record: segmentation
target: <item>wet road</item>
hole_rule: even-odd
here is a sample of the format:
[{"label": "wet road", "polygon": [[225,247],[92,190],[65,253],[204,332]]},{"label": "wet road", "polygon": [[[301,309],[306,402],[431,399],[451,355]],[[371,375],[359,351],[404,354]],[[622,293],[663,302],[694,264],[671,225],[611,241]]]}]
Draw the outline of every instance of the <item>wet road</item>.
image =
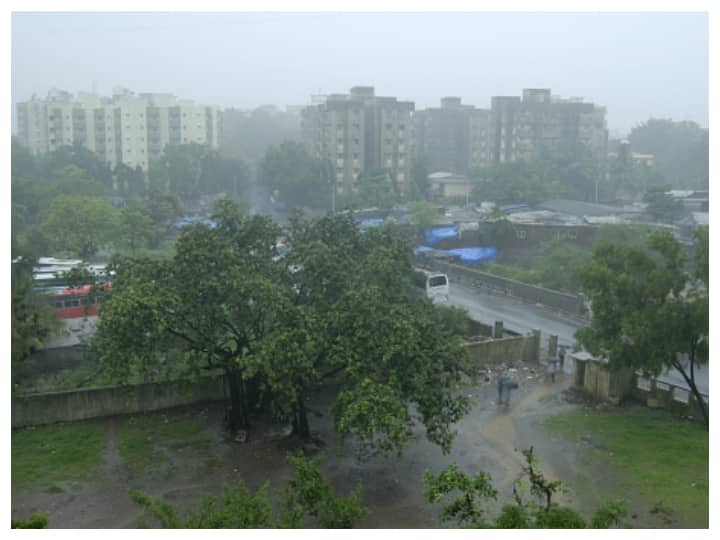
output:
[{"label": "wet road", "polygon": [[[499,320],[503,321],[506,329],[525,334],[540,328],[544,345],[549,335],[557,335],[560,345],[572,346],[575,342],[574,335],[575,331],[583,326],[580,320],[562,316],[544,307],[523,302],[515,298],[492,294],[452,282],[450,288],[449,304],[465,308],[473,319],[490,325]],[[695,378],[699,389],[704,394],[709,395],[709,371],[706,367],[696,368]],[[678,371],[671,370],[658,377],[659,381],[687,389],[687,385]],[[572,362],[565,362],[565,372],[570,373],[572,369]]]},{"label": "wet road", "polygon": [[573,345],[575,331],[582,326],[580,322],[561,316],[546,308],[523,302],[517,298],[495,295],[452,282],[450,288],[449,304],[466,308],[473,319],[491,325],[498,320],[502,320],[506,329],[525,334],[539,328],[544,335],[557,335],[560,345]]}]

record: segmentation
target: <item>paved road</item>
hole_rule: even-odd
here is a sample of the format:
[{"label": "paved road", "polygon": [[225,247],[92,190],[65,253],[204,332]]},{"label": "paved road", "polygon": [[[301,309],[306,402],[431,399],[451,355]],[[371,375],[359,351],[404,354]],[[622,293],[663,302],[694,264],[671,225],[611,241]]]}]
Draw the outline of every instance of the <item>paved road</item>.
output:
[{"label": "paved road", "polygon": [[[450,289],[449,304],[466,308],[472,318],[486,324],[492,324],[497,320],[502,320],[506,329],[526,334],[536,328],[541,330],[544,344],[548,335],[557,335],[559,344],[570,346],[575,342],[574,332],[583,326],[581,321],[562,316],[544,307],[526,303],[511,297],[495,295],[456,283],[451,282]],[[672,370],[658,377],[659,381],[688,389],[687,385],[679,372]],[[707,367],[696,369],[696,383],[702,393],[709,395],[709,373]],[[565,371],[569,373],[572,369],[572,362],[565,362]]]},{"label": "paved road", "polygon": [[451,282],[450,289],[449,304],[466,308],[473,319],[488,324],[492,324],[498,320],[502,320],[506,329],[521,333],[528,333],[534,329],[540,329],[544,335],[557,335],[560,344],[569,346],[574,343],[574,332],[581,327],[580,323],[561,316],[546,308],[523,302],[515,298],[496,295]]}]

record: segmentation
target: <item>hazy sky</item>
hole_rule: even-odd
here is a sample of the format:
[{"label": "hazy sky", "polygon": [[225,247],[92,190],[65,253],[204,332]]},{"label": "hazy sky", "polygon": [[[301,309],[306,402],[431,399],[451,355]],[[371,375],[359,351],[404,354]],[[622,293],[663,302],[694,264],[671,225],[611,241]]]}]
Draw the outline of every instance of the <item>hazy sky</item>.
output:
[{"label": "hazy sky", "polygon": [[204,103],[250,108],[263,104],[291,105],[308,104],[312,93],[344,93],[353,85],[374,85],[378,94],[415,100],[416,109],[438,105],[441,96],[460,96],[465,103],[488,108],[492,95],[519,95],[524,87],[548,87],[563,97],[580,96],[607,107],[609,130],[623,133],[651,116],[693,120],[708,126],[708,19],[706,14],[678,13],[399,13],[171,13],[15,13],[12,18],[12,73],[13,127],[15,123],[15,104],[55,87],[73,92],[97,90],[107,96],[116,84],[141,92],[169,92]]}]

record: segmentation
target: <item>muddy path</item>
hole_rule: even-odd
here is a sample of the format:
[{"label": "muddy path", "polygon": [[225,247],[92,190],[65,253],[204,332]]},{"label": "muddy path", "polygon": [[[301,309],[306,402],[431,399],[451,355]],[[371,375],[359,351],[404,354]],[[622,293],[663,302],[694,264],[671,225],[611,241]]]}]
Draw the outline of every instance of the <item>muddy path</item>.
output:
[{"label": "muddy path", "polygon": [[[422,428],[416,430],[417,440],[406,447],[400,456],[375,457],[363,462],[356,457],[352,441],[340,441],[333,428],[332,417],[327,413],[333,396],[328,392],[311,395],[311,429],[325,444],[317,453],[322,457],[321,469],[330,483],[341,493],[348,493],[360,482],[368,515],[359,525],[365,528],[428,528],[445,526],[438,519],[440,508],[426,502],[423,497],[422,473],[426,470],[439,471],[453,461],[466,473],[490,472],[502,502],[512,497],[512,482],[521,474],[524,461],[521,450],[532,445],[543,470],[550,477],[560,479],[573,488],[580,473],[594,475],[580,459],[581,448],[548,434],[543,427],[544,418],[578,407],[564,401],[560,394],[569,383],[569,378],[561,377],[553,385],[534,375],[532,367],[524,366],[520,387],[514,394],[509,408],[499,407],[493,378],[465,390],[475,403],[471,412],[456,426],[457,436],[451,452],[447,455],[426,440]],[[281,488],[291,473],[285,455],[294,448],[287,438],[286,427],[257,422],[247,443],[241,444],[225,438],[222,428],[223,404],[218,403],[159,413],[169,415],[190,415],[198,419],[210,444],[200,453],[176,449],[163,455],[173,473],[169,476],[137,475],[128,469],[119,452],[120,430],[129,418],[119,417],[95,420],[105,429],[107,445],[103,467],[94,482],[65,482],[62,493],[46,493],[40,488],[12,492],[12,514],[14,518],[26,517],[34,510],[46,511],[52,528],[128,528],[136,526],[143,513],[129,498],[127,490],[132,487],[165,499],[182,508],[194,504],[203,492],[220,492],[224,483],[242,480],[253,490],[269,480],[272,488]],[[598,504],[598,495],[590,490],[573,491],[560,501],[574,503],[585,515]]]}]

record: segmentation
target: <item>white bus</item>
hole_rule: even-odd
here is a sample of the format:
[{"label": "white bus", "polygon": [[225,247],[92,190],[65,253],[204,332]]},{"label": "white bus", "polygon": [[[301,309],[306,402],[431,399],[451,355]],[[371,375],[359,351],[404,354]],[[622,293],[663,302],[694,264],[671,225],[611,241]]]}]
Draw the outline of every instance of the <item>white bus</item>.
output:
[{"label": "white bus", "polygon": [[447,302],[449,298],[449,282],[447,274],[437,273],[433,274],[428,274],[426,278],[426,296],[434,302]]}]

